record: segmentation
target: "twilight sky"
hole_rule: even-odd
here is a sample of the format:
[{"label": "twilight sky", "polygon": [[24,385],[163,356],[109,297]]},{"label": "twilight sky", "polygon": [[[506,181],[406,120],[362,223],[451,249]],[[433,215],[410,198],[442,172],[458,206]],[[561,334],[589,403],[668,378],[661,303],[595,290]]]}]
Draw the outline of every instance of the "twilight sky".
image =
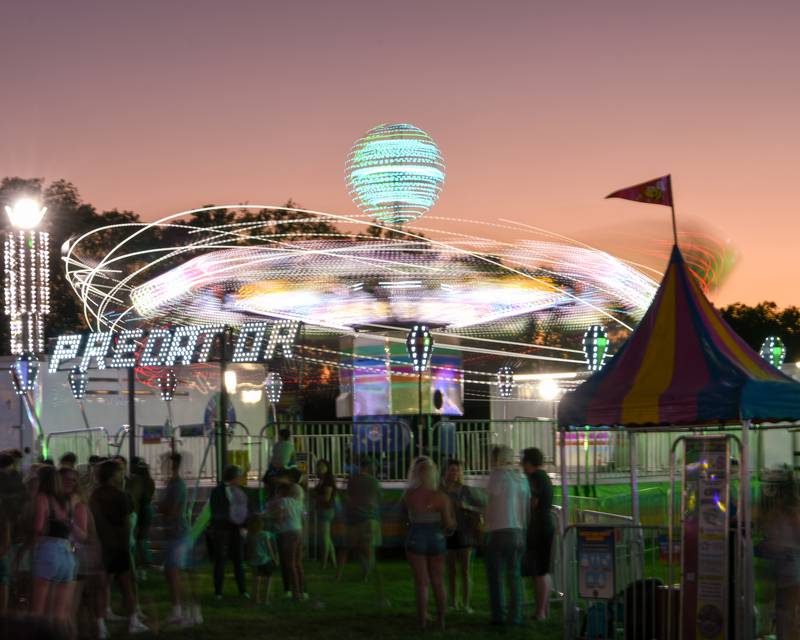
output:
[{"label": "twilight sky", "polygon": [[101,208],[131,208],[149,219],[205,203],[282,203],[290,196],[306,207],[345,213],[355,211],[344,186],[343,165],[350,146],[366,129],[383,122],[410,122],[431,133],[443,151],[449,175],[435,214],[493,220],[503,216],[589,239],[604,225],[603,237],[634,228],[623,242],[636,243],[636,232],[670,238],[669,209],[602,198],[610,191],[671,171],[679,219],[703,222],[738,250],[739,264],[715,302],[775,300],[781,305],[800,304],[796,286],[800,163],[800,4],[795,0],[644,3],[640,0],[409,1],[165,1],[114,2],[9,0],[0,7],[2,89],[0,175],[63,177],[77,184],[85,200]]}]

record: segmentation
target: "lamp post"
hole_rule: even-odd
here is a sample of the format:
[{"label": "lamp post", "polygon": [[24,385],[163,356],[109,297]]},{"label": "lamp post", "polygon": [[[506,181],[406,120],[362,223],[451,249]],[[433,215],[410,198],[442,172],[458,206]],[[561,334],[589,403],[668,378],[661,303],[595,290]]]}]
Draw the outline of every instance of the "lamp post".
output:
[{"label": "lamp post", "polygon": [[426,325],[414,325],[407,335],[406,344],[411,361],[413,370],[418,374],[418,407],[419,455],[423,454],[422,430],[423,405],[422,400],[422,378],[430,363],[432,355],[434,342],[429,329]]},{"label": "lamp post", "polygon": [[49,312],[49,271],[48,232],[35,231],[47,209],[31,198],[21,198],[10,207],[5,207],[12,229],[6,233],[4,245],[5,280],[4,285],[4,310],[9,319],[10,353],[18,357],[12,372],[12,381],[20,398],[20,438],[22,442],[25,418],[23,404],[27,406],[31,416],[32,425],[41,446],[45,446],[32,413],[32,403],[28,395],[33,389],[38,371],[37,354],[44,350],[44,318]]},{"label": "lamp post", "polygon": [[5,313],[10,319],[10,350],[13,355],[21,355],[25,353],[37,354],[43,352],[44,340],[44,318],[49,312],[49,233],[36,230],[46,211],[46,207],[42,207],[34,199],[22,198],[11,207],[5,206],[13,230],[6,234],[4,249],[5,281]]}]

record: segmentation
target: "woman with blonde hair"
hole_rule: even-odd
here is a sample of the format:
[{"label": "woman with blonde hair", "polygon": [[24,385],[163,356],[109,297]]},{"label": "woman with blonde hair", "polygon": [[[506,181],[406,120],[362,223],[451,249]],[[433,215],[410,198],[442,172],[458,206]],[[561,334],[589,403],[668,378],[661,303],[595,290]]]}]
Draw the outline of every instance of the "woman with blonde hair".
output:
[{"label": "woman with blonde hair", "polygon": [[432,586],[436,603],[438,627],[443,630],[445,625],[446,599],[443,579],[446,549],[446,534],[452,532],[456,525],[451,502],[445,493],[438,489],[438,475],[436,466],[430,458],[422,456],[415,460],[409,473],[408,486],[401,500],[408,514],[409,527],[405,545],[406,553],[414,575],[417,619],[420,629],[425,630],[427,619],[428,586]]}]

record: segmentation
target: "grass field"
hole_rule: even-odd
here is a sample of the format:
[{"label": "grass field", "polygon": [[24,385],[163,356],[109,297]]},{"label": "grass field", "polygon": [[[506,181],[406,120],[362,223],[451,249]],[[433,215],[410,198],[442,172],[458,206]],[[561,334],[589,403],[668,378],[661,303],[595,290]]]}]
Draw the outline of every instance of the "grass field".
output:
[{"label": "grass field", "polygon": [[[364,584],[360,579],[360,569],[354,564],[347,568],[341,583],[336,583],[332,569],[322,572],[317,563],[310,561],[306,565],[308,588],[312,599],[297,603],[279,597],[280,575],[273,577],[273,596],[271,604],[258,606],[236,595],[235,584],[231,575],[226,575],[225,590],[227,594],[220,602],[214,601],[209,567],[200,569],[198,580],[205,624],[185,629],[164,627],[158,623],[169,615],[170,608],[163,576],[150,572],[147,581],[140,585],[140,601],[149,625],[155,634],[178,638],[227,640],[225,639],[272,637],[286,640],[310,638],[344,640],[352,638],[399,640],[418,635],[414,615],[414,597],[410,566],[400,558],[380,563],[389,607],[380,607],[374,584]],[[533,604],[526,608],[526,626],[516,628],[489,627],[488,601],[484,568],[481,558],[473,566],[474,589],[473,606],[475,613],[471,615],[458,612],[448,612],[447,632],[428,631],[426,635],[469,638],[473,640],[501,635],[510,639],[528,637],[533,633],[541,640],[560,637],[560,609],[555,605],[552,619],[546,622],[532,621]],[[533,597],[529,578],[525,585],[528,596]],[[434,611],[431,600],[430,611]]]}]

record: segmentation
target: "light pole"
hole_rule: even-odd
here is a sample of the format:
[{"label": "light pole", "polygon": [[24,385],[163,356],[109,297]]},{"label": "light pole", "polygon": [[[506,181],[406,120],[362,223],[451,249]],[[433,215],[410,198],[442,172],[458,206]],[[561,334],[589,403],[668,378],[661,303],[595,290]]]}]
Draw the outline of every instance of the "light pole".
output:
[{"label": "light pole", "polygon": [[6,233],[4,245],[5,280],[4,285],[4,310],[9,319],[10,353],[18,356],[11,374],[16,393],[20,396],[20,433],[21,445],[24,438],[24,405],[27,405],[33,429],[40,446],[46,447],[32,411],[32,403],[28,394],[33,390],[38,370],[37,355],[44,350],[44,318],[49,312],[49,269],[48,232],[35,231],[47,209],[31,198],[21,198],[11,207],[5,207],[12,229]]},{"label": "light pole", "polygon": [[406,344],[411,361],[413,370],[418,374],[418,408],[419,456],[423,454],[422,429],[423,405],[422,400],[422,378],[431,361],[434,343],[429,328],[425,325],[414,325],[407,335]]},{"label": "light pole", "polygon": [[42,207],[34,199],[24,198],[19,200],[11,207],[5,206],[13,230],[6,233],[4,248],[5,282],[5,313],[10,319],[10,350],[13,355],[21,355],[26,353],[37,354],[44,350],[44,318],[49,312],[49,233],[36,230],[46,211],[46,207]]}]

